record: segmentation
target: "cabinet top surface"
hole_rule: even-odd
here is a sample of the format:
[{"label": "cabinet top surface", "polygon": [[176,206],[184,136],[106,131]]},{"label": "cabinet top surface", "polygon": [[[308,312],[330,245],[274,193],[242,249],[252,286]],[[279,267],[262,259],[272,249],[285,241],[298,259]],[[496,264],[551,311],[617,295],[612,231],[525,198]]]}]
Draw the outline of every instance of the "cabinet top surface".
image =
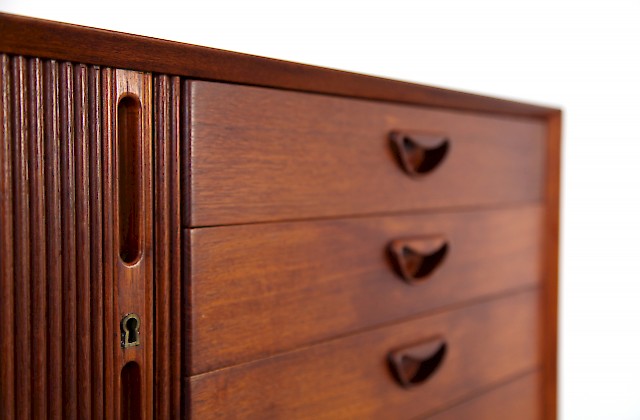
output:
[{"label": "cabinet top surface", "polygon": [[381,78],[216,49],[87,27],[8,14],[0,13],[0,53],[16,54],[151,72],[158,72],[199,79],[219,81],[374,100],[473,111],[544,118],[556,113],[557,109]]}]

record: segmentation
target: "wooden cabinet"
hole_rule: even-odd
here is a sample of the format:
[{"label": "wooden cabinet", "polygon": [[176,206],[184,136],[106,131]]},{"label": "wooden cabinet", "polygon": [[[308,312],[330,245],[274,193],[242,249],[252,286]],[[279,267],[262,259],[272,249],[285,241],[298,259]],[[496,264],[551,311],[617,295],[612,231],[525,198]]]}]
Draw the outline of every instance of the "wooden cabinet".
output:
[{"label": "wooden cabinet", "polygon": [[0,410],[5,418],[175,419],[180,418],[511,418],[556,418],[557,279],[560,111],[553,109],[170,42],[0,14],[0,262]]}]

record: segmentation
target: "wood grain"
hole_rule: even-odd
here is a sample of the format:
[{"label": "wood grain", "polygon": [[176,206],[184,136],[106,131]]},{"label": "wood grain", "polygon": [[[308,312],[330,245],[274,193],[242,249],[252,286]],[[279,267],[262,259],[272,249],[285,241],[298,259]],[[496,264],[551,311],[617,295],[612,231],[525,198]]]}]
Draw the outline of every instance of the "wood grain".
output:
[{"label": "wood grain", "polygon": [[[123,85],[132,81],[114,70],[51,60],[0,55],[0,162],[2,194],[0,198],[1,294],[0,342],[2,357],[0,363],[0,408],[3,418],[117,418],[120,414],[117,403],[119,370],[113,365],[120,360],[119,329],[114,328],[114,263],[110,257],[114,251],[113,222],[114,161],[113,156],[114,110]],[[177,150],[179,79],[173,78],[171,86],[171,121],[165,146],[167,158],[165,196],[170,211],[163,219],[169,233],[169,271],[163,280],[171,286],[167,310],[171,317],[171,329],[180,327],[180,314],[169,312],[180,307],[179,270],[179,194]],[[147,267],[149,298],[146,306],[148,343],[146,397],[149,402],[145,412],[149,419],[153,414],[153,344],[152,271]],[[179,416],[180,398],[179,343],[168,343],[171,350],[163,349],[168,358],[169,384],[157,384],[169,390],[173,419]],[[147,162],[151,162],[151,77],[146,75],[146,110]],[[153,224],[150,216],[146,233],[148,260],[153,260]],[[146,199],[151,215],[152,197],[152,172],[148,163]]]},{"label": "wood grain", "polygon": [[75,61],[98,65],[124,68],[141,71],[163,73],[208,80],[214,80],[351,97],[486,112],[543,117],[553,112],[553,108],[521,103],[415,84],[283,61],[197,46],[37,19],[0,13],[0,51],[9,53]]},{"label": "wood grain", "polygon": [[[274,357],[190,378],[186,381],[186,411],[191,418],[252,418],[413,418],[433,410],[446,407],[487,387],[539,367],[542,356],[537,345],[541,325],[538,310],[538,293],[534,291],[402,323],[339,339]],[[387,366],[388,353],[397,348],[426,340],[440,335],[447,341],[447,353],[441,366],[427,382],[407,390],[396,383]]]},{"label": "wood grain", "polygon": [[115,378],[118,373],[115,362],[117,343],[118,327],[113,315],[115,300],[115,289],[114,282],[115,264],[113,256],[115,228],[114,223],[114,211],[115,167],[114,158],[115,154],[114,145],[116,110],[116,99],[113,94],[115,82],[113,69],[104,67],[101,71],[102,123],[102,154],[103,176],[102,180],[103,202],[102,208],[103,216],[103,268],[104,278],[103,295],[104,319],[103,324],[104,332],[103,336],[104,356],[104,404],[105,418],[111,419],[115,417],[119,407],[115,406],[115,394],[118,390]]},{"label": "wood grain", "polygon": [[[412,216],[404,216],[240,226],[185,230],[190,275],[184,278],[187,334],[185,338],[186,374],[193,375],[266,356],[444,306],[507,292],[511,290],[539,285],[542,280],[541,257],[543,210],[539,205],[511,209]],[[431,237],[435,235],[445,238],[450,249],[443,263],[424,284],[408,285],[393,271],[386,248],[391,241],[404,238]]]},{"label": "wood grain", "polygon": [[11,77],[13,96],[13,163],[14,221],[14,295],[15,327],[14,334],[19,335],[20,339],[15,338],[15,371],[17,372],[15,398],[16,407],[15,411],[17,419],[29,419],[32,413],[31,400],[32,391],[31,328],[31,295],[30,272],[31,266],[29,204],[28,147],[28,94],[27,90],[28,78],[27,71],[28,61],[23,57],[13,57],[12,62],[12,72]]},{"label": "wood grain", "polygon": [[181,241],[180,228],[180,156],[179,152],[180,116],[180,78],[163,75],[154,76],[155,172],[155,204],[154,208],[155,222],[155,338],[155,404],[154,419],[181,419],[181,414],[181,328],[181,282],[180,245]]},{"label": "wood grain", "polygon": [[63,345],[63,372],[63,395],[64,399],[63,412],[72,419],[77,418],[77,398],[78,394],[77,385],[77,311],[76,281],[77,257],[76,251],[75,156],[74,104],[73,67],[71,63],[62,63],[60,74],[60,81],[61,155],[61,206],[63,214],[62,219],[62,253],[63,305],[62,317],[63,331],[62,337]]},{"label": "wood grain", "polygon": [[[538,119],[509,118],[377,103],[260,88],[195,81],[187,81],[184,86],[189,108],[186,118],[186,189],[188,208],[184,214],[186,226],[207,226],[254,222],[384,213],[538,201],[544,199],[545,127]],[[394,130],[442,133],[450,138],[450,151],[442,164],[431,173],[418,179],[409,177],[400,167],[391,150],[389,135]]]},{"label": "wood grain", "polygon": [[[2,222],[3,244],[12,246],[3,250],[3,319],[3,361],[1,397],[3,411],[10,418],[90,418],[92,401],[104,402],[94,394],[102,388],[102,383],[93,382],[92,360],[102,353],[102,336],[99,343],[90,339],[93,330],[89,322],[91,317],[101,324],[103,315],[89,295],[91,260],[85,257],[93,249],[101,253],[101,243],[92,243],[89,236],[90,228],[101,230],[99,221],[91,225],[89,218],[91,207],[88,193],[92,184],[87,173],[89,165],[90,121],[86,114],[93,108],[88,102],[88,72],[84,66],[45,60],[3,56],[2,84],[3,88],[2,116],[3,218]],[[95,204],[99,207],[100,197],[95,197]]]},{"label": "wood grain", "polygon": [[102,111],[101,80],[100,68],[92,66],[87,68],[88,96],[87,110],[88,144],[88,170],[89,194],[88,205],[89,209],[90,241],[90,328],[92,332],[90,339],[91,357],[90,365],[91,395],[91,417],[95,419],[105,418],[104,401],[104,304],[103,299],[104,293],[103,222],[102,157],[102,132],[101,115]]},{"label": "wood grain", "polygon": [[14,254],[13,239],[14,235],[13,190],[13,151],[14,145],[12,132],[12,108],[11,59],[6,55],[0,53],[0,187],[2,192],[0,200],[0,297],[2,302],[0,309],[0,411],[10,418],[15,418],[15,352],[14,325],[15,320],[14,297]]},{"label": "wood grain", "polygon": [[61,169],[60,108],[60,74],[58,62],[48,60],[44,65],[44,69],[45,155],[45,169],[47,244],[47,286],[48,368],[48,410],[50,418],[55,419],[62,417],[63,397],[63,374],[62,309],[63,305],[62,270],[62,222],[60,169]]},{"label": "wood grain", "polygon": [[437,414],[423,417],[430,420],[488,420],[507,419],[528,420],[539,420],[544,418],[540,404],[540,387],[542,376],[538,371],[521,377],[483,393],[455,406]]},{"label": "wood grain", "polygon": [[32,340],[37,345],[31,345],[31,358],[33,366],[32,379],[32,393],[36,398],[32,398],[33,418],[45,418],[47,414],[47,372],[46,297],[46,246],[45,213],[44,140],[43,83],[42,62],[38,59],[29,60],[28,79],[28,106],[29,122],[28,127],[29,149],[28,159],[30,227],[31,241],[30,248],[31,254],[30,259],[31,269],[30,278],[31,284]]},{"label": "wood grain", "polygon": [[[109,116],[114,119],[108,122],[112,128],[108,141],[112,149],[113,166],[110,171],[113,181],[109,192],[111,208],[107,209],[113,216],[112,247],[109,251],[114,271],[113,290],[113,306],[108,308],[112,319],[112,336],[104,339],[109,341],[107,349],[114,353],[114,384],[113,401],[116,420],[124,417],[123,394],[140,395],[140,420],[153,418],[153,359],[154,355],[153,276],[153,239],[153,182],[152,151],[153,145],[152,122],[152,79],[150,74],[120,70],[112,70],[112,91],[105,93],[111,96],[110,102],[116,110],[120,101],[129,96],[134,97],[140,107],[139,120],[133,122],[133,126],[126,129],[136,130],[137,136],[120,136],[119,124],[124,124],[115,111]],[[140,346],[121,348],[120,322],[123,317],[130,313],[138,314],[140,321]],[[129,362],[136,363],[141,371],[139,389],[128,389],[123,383],[120,373]],[[123,254],[123,227],[124,223],[130,223],[125,230],[136,230],[134,239],[138,242],[138,255],[130,262]],[[134,173],[140,178],[120,182],[124,172],[133,168],[122,168],[124,153],[130,153],[134,146],[139,150],[130,165],[138,165]],[[139,203],[140,213],[137,220],[123,212],[120,201],[126,198],[129,191],[138,191],[138,196],[128,198]],[[140,182],[139,187],[135,188],[128,182]],[[124,142],[140,142],[136,145]]]},{"label": "wood grain", "polygon": [[[0,14],[0,395],[2,418],[121,418],[120,368],[127,359],[143,363],[145,418],[224,417],[392,417],[433,415],[437,418],[557,418],[557,301],[561,114],[559,110],[217,50],[15,16]],[[123,269],[118,257],[117,108],[120,93],[141,87],[145,103],[144,253],[139,271]],[[409,286],[394,275],[381,243],[442,227],[456,240],[443,263],[423,285]],[[447,329],[454,344],[444,366],[427,385],[407,391],[395,387],[384,360],[388,351]],[[452,147],[442,165],[423,179],[405,176],[388,146],[388,131],[446,132]],[[129,292],[137,274],[143,277],[143,348],[124,353],[119,346],[120,309],[139,305],[139,292]],[[539,367],[541,375],[505,382]],[[184,267],[180,245],[185,233]],[[181,291],[181,275],[189,287]]]},{"label": "wood grain", "polygon": [[[77,222],[76,239],[77,253],[84,257],[76,259],[77,311],[77,323],[76,327],[78,331],[91,331],[91,309],[90,292],[91,258],[90,239],[93,228],[90,224],[89,203],[89,133],[88,78],[86,65],[77,65],[74,69],[74,90],[76,94],[74,98],[75,154],[74,162],[75,166],[76,188],[76,217]],[[91,414],[92,390],[90,334],[80,333],[77,341],[78,375],[78,418],[89,418]]]}]

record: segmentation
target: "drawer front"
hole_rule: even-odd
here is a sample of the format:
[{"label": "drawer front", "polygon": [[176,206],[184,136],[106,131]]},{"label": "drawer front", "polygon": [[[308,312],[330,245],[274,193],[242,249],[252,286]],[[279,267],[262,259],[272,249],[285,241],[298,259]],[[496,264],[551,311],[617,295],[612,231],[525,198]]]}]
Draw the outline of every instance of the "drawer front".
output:
[{"label": "drawer front", "polygon": [[537,372],[529,374],[470,399],[451,408],[432,416],[424,417],[430,420],[496,420],[500,419],[511,420],[542,420],[541,400],[541,392],[542,387],[541,374]]},{"label": "drawer front", "polygon": [[[274,357],[186,379],[186,410],[194,418],[412,418],[447,407],[488,387],[537,368],[540,364],[539,345],[539,294],[532,291],[452,311],[350,336]],[[419,363],[419,369],[409,363],[396,370],[390,360],[397,360],[396,355]],[[411,386],[402,386],[396,377],[410,378]],[[431,350],[426,347],[436,342],[444,343],[447,348],[435,347]]]},{"label": "drawer front", "polygon": [[[430,109],[259,88],[189,80],[185,85],[188,102],[187,132],[190,160],[187,179],[188,207],[186,223],[190,226],[206,226],[255,222],[417,210],[448,207],[536,201],[542,198],[543,190],[545,125],[542,120]],[[414,166],[430,162],[436,166],[426,174],[410,175],[401,164],[402,156]],[[401,147],[393,149],[390,135],[392,131],[407,135],[408,143],[400,138]],[[448,140],[446,154],[440,142],[445,136]],[[420,159],[421,151],[431,158]],[[438,135],[432,139],[424,134]]]},{"label": "drawer front", "polygon": [[[537,205],[511,209],[441,214],[234,226],[186,230],[190,272],[185,285],[188,308],[187,374],[195,374],[273,354],[446,305],[536,285],[541,281],[542,235],[542,208]],[[407,280],[402,277],[402,267],[411,268],[412,260],[394,257],[389,248],[396,243],[405,244],[415,251],[427,270]]]}]

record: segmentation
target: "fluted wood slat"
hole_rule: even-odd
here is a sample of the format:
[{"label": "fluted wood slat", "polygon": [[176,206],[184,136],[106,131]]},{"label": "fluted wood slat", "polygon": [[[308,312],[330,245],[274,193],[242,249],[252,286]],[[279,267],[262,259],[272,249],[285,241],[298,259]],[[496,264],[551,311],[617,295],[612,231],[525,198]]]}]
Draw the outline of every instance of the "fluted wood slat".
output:
[{"label": "fluted wood slat", "polygon": [[16,419],[29,419],[31,415],[31,384],[32,372],[30,347],[31,329],[31,285],[29,281],[30,277],[30,229],[29,212],[28,141],[27,100],[27,60],[23,57],[13,57],[11,65],[12,101],[13,166],[14,218],[14,240],[13,244],[14,252],[14,329],[16,384],[15,394],[16,414]]},{"label": "fluted wood slat", "polygon": [[[103,170],[103,181],[102,185],[103,195],[103,274],[103,304],[105,309],[104,314],[108,313],[114,305],[114,288],[113,283],[114,267],[112,255],[114,243],[113,235],[114,227],[114,216],[111,210],[113,206],[114,172],[114,152],[112,143],[114,128],[113,124],[115,107],[111,93],[114,85],[113,73],[112,69],[101,69],[101,92],[103,108],[101,112],[102,122],[102,143],[101,147]],[[117,410],[115,403],[114,387],[106,385],[112,383],[115,376],[115,356],[114,352],[117,348],[112,341],[118,337],[111,316],[105,316],[103,322],[105,340],[103,344],[104,350],[104,410],[107,418],[113,418]]]},{"label": "fluted wood slat", "polygon": [[48,409],[50,418],[57,419],[62,417],[63,398],[62,331],[62,233],[60,159],[60,118],[59,101],[60,83],[59,64],[54,61],[44,62],[44,91],[45,157],[47,248],[47,301],[48,353]]},{"label": "fluted wood slat", "polygon": [[[160,215],[156,219],[156,260],[155,269],[156,291],[156,302],[160,304],[156,312],[155,327],[156,348],[169,348],[171,336],[167,333],[170,326],[170,295],[170,287],[167,280],[170,272],[169,260],[170,232],[165,228],[169,211],[169,183],[167,169],[169,162],[168,151],[166,146],[171,137],[166,122],[169,118],[169,81],[167,76],[156,77],[155,90],[156,142],[155,156],[156,170],[156,179],[155,210]],[[164,419],[169,417],[170,407],[170,376],[168,359],[170,354],[156,352],[155,375],[156,392],[155,399],[155,411],[158,416]]]},{"label": "fluted wood slat", "polygon": [[0,401],[3,418],[47,419],[104,418],[103,331],[102,233],[101,136],[100,69],[69,63],[2,55],[0,59],[1,165],[2,174],[1,223],[2,268],[1,287],[2,298],[0,328],[2,351]]},{"label": "fluted wood slat", "polygon": [[62,260],[63,280],[63,332],[62,336],[63,344],[63,379],[64,401],[63,412],[69,420],[77,419],[77,397],[78,393],[76,372],[77,363],[76,284],[76,241],[75,166],[75,148],[74,113],[73,66],[69,63],[63,63],[60,72],[61,164],[60,172],[61,176],[62,239],[63,256]]},{"label": "fluted wood slat", "polygon": [[76,290],[77,312],[76,316],[77,322],[76,327],[79,332],[77,339],[77,361],[78,415],[80,419],[89,418],[91,411],[91,360],[90,335],[82,332],[91,331],[90,320],[91,305],[90,296],[90,232],[94,228],[90,225],[89,204],[89,158],[88,148],[90,128],[88,118],[88,91],[87,68],[83,65],[75,65],[74,70],[74,93],[75,153],[76,201],[76,238],[77,254],[85,257],[76,259],[76,270],[77,278]]},{"label": "fluted wood slat", "polygon": [[180,384],[181,380],[180,361],[180,298],[181,294],[180,282],[175,280],[180,278],[180,267],[179,260],[170,256],[180,254],[180,182],[179,178],[180,88],[180,78],[161,75],[154,79],[155,91],[155,174],[155,243],[156,324],[155,365],[155,414],[158,419],[180,419]]},{"label": "fluted wood slat", "polygon": [[13,224],[13,144],[11,122],[11,81],[10,58],[5,55],[0,55],[0,186],[1,190],[0,201],[0,296],[2,303],[0,307],[0,360],[0,411],[9,418],[14,418],[15,410],[15,373],[14,369],[15,359],[14,324],[14,303]]},{"label": "fluted wood slat", "polygon": [[103,250],[102,241],[103,237],[102,224],[103,215],[102,206],[102,160],[101,115],[100,70],[97,66],[88,67],[88,115],[89,183],[89,192],[90,224],[91,228],[90,233],[90,264],[91,268],[90,279],[90,289],[91,311],[90,315],[91,341],[91,356],[92,418],[101,419],[104,415],[104,376],[103,372],[104,366],[103,323],[104,316],[103,293]]},{"label": "fluted wood slat", "polygon": [[[170,231],[170,254],[172,263],[168,280],[171,286],[170,295],[170,328],[168,332],[172,338],[170,342],[170,382],[171,386],[170,397],[171,401],[170,418],[176,420],[181,419],[181,386],[182,382],[181,353],[182,338],[181,333],[181,304],[182,300],[181,279],[181,258],[175,258],[181,255],[181,193],[180,164],[181,160],[180,151],[181,147],[180,143],[181,85],[180,77],[172,77],[170,90],[171,94],[170,107],[170,140],[168,150],[170,161],[169,171],[171,180],[169,184],[169,198],[171,208],[169,222],[167,227]],[[158,348],[156,352],[166,351],[166,349]]]},{"label": "fluted wood slat", "polygon": [[43,98],[42,62],[38,59],[30,59],[28,69],[28,133],[29,151],[28,160],[30,223],[31,241],[30,245],[31,253],[30,257],[31,275],[31,326],[32,330],[31,345],[32,380],[32,391],[31,402],[33,410],[33,418],[40,419],[46,418],[47,412],[47,389],[46,385],[47,363],[46,352],[47,348],[46,321],[46,254],[45,207],[44,146]]},{"label": "fluted wood slat", "polygon": [[[0,350],[0,419],[118,419],[121,413],[116,401],[119,373],[114,356],[119,350],[119,326],[114,323],[113,209],[114,177],[113,125],[115,108],[113,69],[66,62],[0,54]],[[180,419],[180,263],[174,256],[180,254],[179,124],[180,78],[158,75],[155,79],[155,110],[160,118],[155,122],[154,151],[155,167],[154,205],[155,255],[156,307],[154,352],[156,356],[154,379],[155,412],[147,418]]]}]

